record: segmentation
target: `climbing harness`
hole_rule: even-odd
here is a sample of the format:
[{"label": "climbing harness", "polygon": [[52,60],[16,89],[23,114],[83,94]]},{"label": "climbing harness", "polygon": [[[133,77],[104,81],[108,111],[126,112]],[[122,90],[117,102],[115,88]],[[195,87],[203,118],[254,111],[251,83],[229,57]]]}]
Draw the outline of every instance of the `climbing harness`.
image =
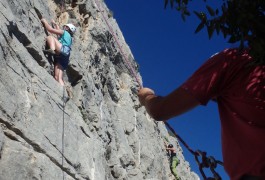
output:
[{"label": "climbing harness", "polygon": [[135,71],[128,59],[125,55],[124,51],[123,51],[121,46],[113,30],[109,24],[100,7],[99,4],[98,0],[95,0],[96,6],[97,4],[98,9],[102,16],[106,24],[109,29],[109,30],[114,38],[115,41],[118,46],[123,57],[124,61],[128,68],[130,70],[136,81],[140,87],[141,88],[143,87],[142,84],[141,84],[136,72]]},{"label": "climbing harness", "polygon": [[[223,162],[219,161],[220,160],[215,160],[215,158],[211,156],[207,157],[207,153],[199,150],[195,151],[190,148],[187,144],[175,131],[167,122],[164,122],[165,124],[168,128],[182,144],[188,149],[191,154],[193,154],[196,161],[199,167],[200,172],[204,180],[222,180],[222,179],[219,174],[215,171],[215,167],[216,168],[218,164],[222,166],[223,166]],[[210,168],[211,171],[214,177],[206,177],[205,173],[203,169],[204,168]],[[200,158],[201,156],[201,161],[200,161],[199,157]]]}]

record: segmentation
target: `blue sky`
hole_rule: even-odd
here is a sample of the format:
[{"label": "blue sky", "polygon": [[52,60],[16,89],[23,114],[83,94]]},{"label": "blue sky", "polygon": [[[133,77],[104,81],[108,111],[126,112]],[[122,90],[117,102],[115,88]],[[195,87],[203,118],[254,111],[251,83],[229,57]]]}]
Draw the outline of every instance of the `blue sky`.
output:
[{"label": "blue sky", "polygon": [[[216,36],[216,33],[210,41],[208,35],[205,29],[197,34],[194,33],[199,21],[195,15],[187,18],[186,22],[183,22],[178,12],[169,8],[164,9],[164,0],[156,1],[152,1],[128,0],[124,1],[112,0],[105,0],[106,4],[113,13],[114,18],[116,19],[125,39],[133,54],[135,59],[140,64],[140,73],[142,77],[144,87],[153,88],[158,95],[167,95],[179,86],[206,60],[212,55],[219,51],[223,50],[224,48],[231,47],[222,36]],[[169,120],[169,122],[175,130],[186,142],[193,150],[198,150],[206,151],[207,155],[214,156],[217,160],[222,160],[220,132],[220,125],[217,104],[211,101],[207,106],[201,106],[181,116]],[[186,149],[183,145],[181,145],[186,159],[190,164],[193,171],[200,175],[198,167],[193,157]],[[192,2],[191,7],[192,10],[204,10],[205,5],[202,1]],[[229,179],[222,167],[217,169],[218,173],[222,176],[223,180]],[[215,1],[213,5],[215,6],[223,1]]]}]

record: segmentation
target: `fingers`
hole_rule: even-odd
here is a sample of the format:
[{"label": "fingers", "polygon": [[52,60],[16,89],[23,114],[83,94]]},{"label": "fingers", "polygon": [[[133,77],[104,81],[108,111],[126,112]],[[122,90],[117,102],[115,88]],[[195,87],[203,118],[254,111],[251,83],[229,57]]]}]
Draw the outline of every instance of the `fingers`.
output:
[{"label": "fingers", "polygon": [[42,18],[41,21],[44,25],[48,22],[47,21],[45,18]]},{"label": "fingers", "polygon": [[149,88],[141,88],[138,93],[138,96],[148,95],[146,94],[150,95],[150,94],[154,95],[155,94],[153,90]]},{"label": "fingers", "polygon": [[51,22],[53,25],[58,26],[56,22],[52,19]]},{"label": "fingers", "polygon": [[142,105],[145,105],[146,97],[150,95],[155,95],[154,91],[152,89],[148,88],[141,88],[138,93],[138,96],[139,100]]}]

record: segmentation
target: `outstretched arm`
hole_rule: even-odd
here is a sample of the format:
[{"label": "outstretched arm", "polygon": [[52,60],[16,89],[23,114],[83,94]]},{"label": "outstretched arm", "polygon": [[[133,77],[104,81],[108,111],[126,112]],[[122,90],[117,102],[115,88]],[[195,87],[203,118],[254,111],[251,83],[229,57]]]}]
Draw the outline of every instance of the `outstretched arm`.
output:
[{"label": "outstretched arm", "polygon": [[58,35],[62,35],[63,34],[63,30],[59,29],[60,28],[56,29],[58,28],[53,28],[47,21],[47,20],[43,18],[42,20],[41,18],[41,22],[42,22],[44,26],[47,30],[48,31],[51,33]]},{"label": "outstretched arm", "polygon": [[177,150],[174,148],[166,148],[166,150],[175,151]]},{"label": "outstretched arm", "polygon": [[181,88],[179,88],[174,91],[168,95],[164,97],[159,96],[155,95],[154,91],[148,88],[142,88],[141,90],[140,88],[138,95],[140,103],[145,107],[150,116],[159,121],[162,120],[167,120],[175,116],[177,116],[195,107],[200,104],[198,100],[191,95],[185,90]]}]

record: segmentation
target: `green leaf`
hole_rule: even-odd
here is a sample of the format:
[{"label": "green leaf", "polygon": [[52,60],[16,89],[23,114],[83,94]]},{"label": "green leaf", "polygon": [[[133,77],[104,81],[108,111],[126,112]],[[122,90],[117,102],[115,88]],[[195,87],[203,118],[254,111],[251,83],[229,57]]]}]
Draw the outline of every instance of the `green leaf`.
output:
[{"label": "green leaf", "polygon": [[239,48],[242,50],[244,47],[244,39],[242,39],[240,40],[240,44]]},{"label": "green leaf", "polygon": [[223,3],[222,7],[222,11],[224,14],[227,10],[226,5],[227,4]]},{"label": "green leaf", "polygon": [[171,9],[172,7],[173,9],[174,4],[174,0],[170,0]]},{"label": "green leaf", "polygon": [[220,32],[220,23],[217,22],[216,25],[216,30],[218,36]]},{"label": "green leaf", "polygon": [[183,2],[186,6],[188,4],[188,0],[183,0]]},{"label": "green leaf", "polygon": [[195,33],[198,33],[200,31],[202,31],[200,30],[204,27],[205,23],[203,22],[201,22],[197,27],[195,31]]},{"label": "green leaf", "polygon": [[176,7],[177,12],[178,11],[181,11],[181,7],[177,6],[179,7]]},{"label": "green leaf", "polygon": [[210,26],[207,26],[207,30],[209,39],[211,39],[212,36],[214,31],[214,24],[213,26],[212,22]]},{"label": "green leaf", "polygon": [[184,22],[186,19],[186,15],[185,17],[184,11],[181,15],[181,17],[183,20]]},{"label": "green leaf", "polygon": [[219,10],[217,9],[216,8],[215,14],[218,15],[219,14]]},{"label": "green leaf", "polygon": [[206,7],[208,11],[211,16],[215,16],[215,12],[210,6],[206,5]]},{"label": "green leaf", "polygon": [[223,31],[223,35],[225,39],[227,36],[227,32],[225,31]]},{"label": "green leaf", "polygon": [[238,39],[235,35],[231,35],[231,36],[228,41],[230,43],[234,43],[238,41]]},{"label": "green leaf", "polygon": [[165,0],[164,3],[164,8],[166,8],[168,4],[168,0]]},{"label": "green leaf", "polygon": [[204,13],[200,12],[200,13],[196,11],[194,11],[195,15],[201,20],[203,20],[205,16]]},{"label": "green leaf", "polygon": [[189,13],[188,9],[185,9],[183,13],[188,16],[190,16],[190,11]]},{"label": "green leaf", "polygon": [[176,0],[176,2],[177,2],[179,7],[180,7],[181,3],[182,0]]}]

